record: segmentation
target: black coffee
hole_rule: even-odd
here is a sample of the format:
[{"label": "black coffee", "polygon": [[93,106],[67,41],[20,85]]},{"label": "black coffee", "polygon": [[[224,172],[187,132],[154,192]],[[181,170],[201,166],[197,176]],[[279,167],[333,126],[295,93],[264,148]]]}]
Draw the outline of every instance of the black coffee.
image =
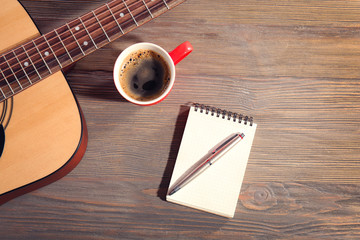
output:
[{"label": "black coffee", "polygon": [[165,92],[168,86],[170,79],[170,71],[168,65],[162,57],[162,56],[155,52],[150,50],[139,50],[130,54],[127,59],[123,62],[121,69],[120,76],[120,82],[124,90],[130,97],[135,99],[139,101],[149,101],[155,99]]}]

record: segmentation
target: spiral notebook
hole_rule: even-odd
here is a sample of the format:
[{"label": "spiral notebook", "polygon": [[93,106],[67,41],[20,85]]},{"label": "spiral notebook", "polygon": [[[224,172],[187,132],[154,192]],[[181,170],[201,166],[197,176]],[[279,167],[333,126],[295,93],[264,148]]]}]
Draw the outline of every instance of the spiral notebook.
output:
[{"label": "spiral notebook", "polygon": [[167,201],[230,218],[234,216],[246,167],[248,160],[257,125],[253,122],[253,118],[239,114],[204,105],[194,104],[190,109],[178,154],[169,186],[168,194],[185,174],[188,171],[214,147],[224,140],[230,135],[239,132],[245,135],[243,139],[223,155],[212,165],[181,189],[173,194],[166,197]]}]

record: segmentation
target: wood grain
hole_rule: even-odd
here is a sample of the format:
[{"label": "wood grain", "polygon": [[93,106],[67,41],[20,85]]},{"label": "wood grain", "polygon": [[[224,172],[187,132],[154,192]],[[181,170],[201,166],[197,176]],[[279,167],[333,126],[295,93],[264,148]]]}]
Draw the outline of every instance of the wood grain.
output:
[{"label": "wood grain", "polygon": [[[0,231],[6,239],[57,239],[61,238],[82,239],[358,239],[360,235],[359,213],[360,155],[360,101],[359,94],[360,60],[360,1],[279,1],[227,0],[223,1],[189,0],[180,6],[81,60],[67,74],[67,78],[80,103],[88,123],[89,139],[88,148],[83,160],[71,174],[56,183],[16,199],[2,206],[0,213]],[[188,102],[198,102],[253,116],[258,127],[234,219],[230,220],[165,202],[164,195],[168,186],[186,120]],[[143,107],[132,105],[119,96],[112,81],[112,68],[118,54],[129,45],[142,41],[153,42],[170,51],[186,39],[192,43],[194,51],[177,66],[177,79],[173,90],[165,101],[155,106]],[[21,0],[41,31],[46,32],[106,2],[101,0],[91,1]]]}]

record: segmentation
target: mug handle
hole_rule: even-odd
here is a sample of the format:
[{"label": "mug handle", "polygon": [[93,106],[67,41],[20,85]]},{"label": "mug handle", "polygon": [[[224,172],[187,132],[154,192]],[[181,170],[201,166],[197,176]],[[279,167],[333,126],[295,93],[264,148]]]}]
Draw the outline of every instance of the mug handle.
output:
[{"label": "mug handle", "polygon": [[188,55],[192,52],[193,48],[190,42],[187,41],[181,44],[169,53],[170,57],[171,57],[175,65],[178,63]]}]

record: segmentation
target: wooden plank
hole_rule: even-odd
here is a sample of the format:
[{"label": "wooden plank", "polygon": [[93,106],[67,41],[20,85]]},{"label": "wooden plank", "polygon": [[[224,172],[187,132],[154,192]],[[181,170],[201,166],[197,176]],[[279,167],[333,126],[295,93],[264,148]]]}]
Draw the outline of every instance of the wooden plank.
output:
[{"label": "wooden plank", "polygon": [[[282,239],[358,239],[360,234],[358,187],[360,182],[359,147],[360,102],[359,93],[360,46],[359,23],[360,3],[356,1],[250,1],[227,0],[223,1],[190,0],[83,59],[67,74],[67,78],[81,105],[88,123],[89,135],[88,149],[82,162],[69,176],[56,183],[3,205],[0,217],[2,235],[12,239],[26,238],[129,239]],[[183,105],[189,102],[198,102],[254,116],[258,126],[234,220],[229,220],[165,202],[164,195],[167,189],[185,124],[187,111]],[[191,41],[195,51],[177,65],[177,79],[173,90],[164,102],[150,107],[141,107],[130,104],[119,96],[112,81],[112,68],[118,54],[129,45],[143,41],[157,43],[169,51],[185,40]],[[43,33],[106,2],[101,0],[91,1],[21,0]]]}]

